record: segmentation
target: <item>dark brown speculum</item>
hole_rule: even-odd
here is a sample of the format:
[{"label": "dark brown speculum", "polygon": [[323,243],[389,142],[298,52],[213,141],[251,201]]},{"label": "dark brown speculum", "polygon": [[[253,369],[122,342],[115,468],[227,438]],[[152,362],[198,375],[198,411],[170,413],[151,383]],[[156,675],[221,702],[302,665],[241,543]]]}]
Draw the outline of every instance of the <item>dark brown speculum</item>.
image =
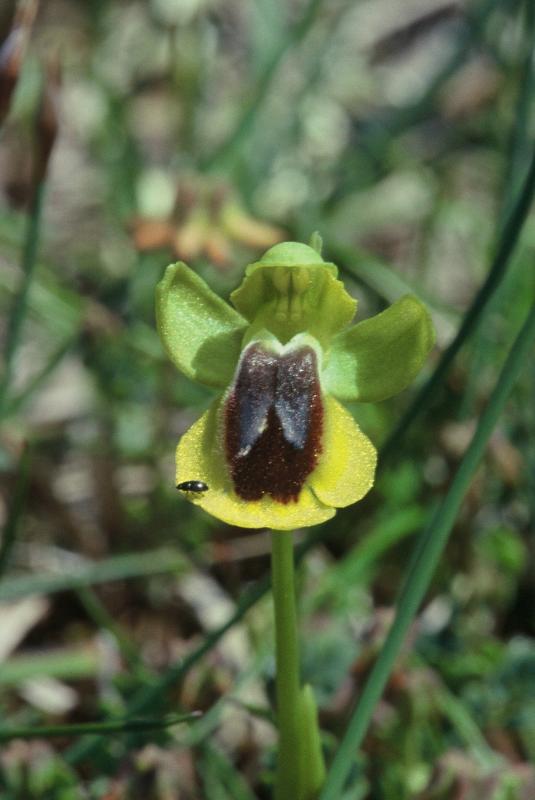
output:
[{"label": "dark brown speculum", "polygon": [[242,357],[235,382],[224,408],[225,447],[227,459],[236,494],[246,501],[260,500],[265,494],[282,503],[296,501],[307,478],[316,466],[320,454],[323,422],[323,409],[316,354],[312,347],[306,346],[280,354],[268,351],[259,344],[251,344]]}]

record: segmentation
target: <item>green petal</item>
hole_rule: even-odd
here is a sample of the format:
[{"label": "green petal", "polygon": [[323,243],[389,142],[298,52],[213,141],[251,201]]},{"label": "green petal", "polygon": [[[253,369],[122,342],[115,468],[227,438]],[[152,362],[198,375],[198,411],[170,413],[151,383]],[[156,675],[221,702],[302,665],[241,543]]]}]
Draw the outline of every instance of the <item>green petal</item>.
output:
[{"label": "green petal", "polygon": [[242,315],[251,322],[250,337],[254,336],[257,330],[266,328],[284,344],[297,334],[306,331],[316,338],[325,348],[334,336],[351,322],[355,312],[356,302],[346,291],[341,281],[336,279],[337,269],[335,265],[324,261],[317,251],[307,245],[291,242],[285,242],[272,247],[261,260],[247,267],[244,282],[231,294],[231,301]]},{"label": "green petal", "polygon": [[168,266],[156,290],[156,319],[161,340],[170,358],[183,373],[194,380],[212,387],[222,388],[230,384],[241,349],[242,339],[248,323],[237,312],[209,288],[203,280],[183,263],[179,263]]},{"label": "green petal", "polygon": [[199,480],[207,484],[208,488],[204,493],[187,493],[186,497],[207,512],[229,524],[249,528],[272,528],[276,530],[286,530],[319,524],[334,516],[335,510],[323,504],[308,487],[304,487],[297,502],[282,504],[266,496],[257,501],[245,501],[235,494],[226,464],[223,446],[222,403],[221,398],[186,432],[179,442],[176,453],[176,482]]},{"label": "green petal", "polygon": [[414,297],[409,295],[400,299],[385,311],[344,331],[334,339],[322,378],[324,389],[342,400],[357,400],[365,402],[375,402],[383,400],[403,390],[417,375],[434,343],[434,329],[427,309]]}]

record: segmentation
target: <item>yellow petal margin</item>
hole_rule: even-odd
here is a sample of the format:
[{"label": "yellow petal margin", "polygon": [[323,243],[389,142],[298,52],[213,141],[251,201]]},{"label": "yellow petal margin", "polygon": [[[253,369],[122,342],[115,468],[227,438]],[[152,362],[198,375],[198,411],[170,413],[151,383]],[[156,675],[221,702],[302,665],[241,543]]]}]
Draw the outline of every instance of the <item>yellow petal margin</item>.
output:
[{"label": "yellow petal margin", "polygon": [[287,530],[319,524],[333,517],[336,510],[323,504],[308,487],[304,487],[297,502],[282,504],[266,496],[258,501],[244,501],[235,494],[224,458],[221,413],[223,399],[219,399],[182,437],[176,450],[176,482],[199,480],[205,482],[209,488],[204,494],[187,494],[188,498],[207,512],[229,524],[249,528],[271,528],[277,530]]},{"label": "yellow petal margin", "polygon": [[307,482],[319,500],[329,506],[345,507],[359,500],[369,491],[373,484],[377,457],[376,449],[370,441],[360,430],[350,413],[332,397],[324,395],[324,428],[322,440],[323,451],[318,465],[309,478]]}]

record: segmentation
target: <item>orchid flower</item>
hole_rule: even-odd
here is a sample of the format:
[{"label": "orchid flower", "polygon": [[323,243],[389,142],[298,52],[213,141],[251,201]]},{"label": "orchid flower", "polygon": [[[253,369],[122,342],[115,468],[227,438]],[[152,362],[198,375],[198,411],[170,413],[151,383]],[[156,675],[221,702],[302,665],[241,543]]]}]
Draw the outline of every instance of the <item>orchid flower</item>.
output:
[{"label": "orchid flower", "polygon": [[286,530],[323,523],[339,509],[360,500],[373,485],[377,451],[340,401],[378,402],[400,392],[415,378],[435,340],[429,313],[415,296],[404,296],[380,314],[351,326],[357,304],[337,277],[337,266],[323,260],[316,247],[288,241],[271,247],[259,261],[247,266],[243,282],[231,295],[232,306],[216,295],[197,274],[181,262],[169,266],[157,289],[157,323],[161,339],[172,362],[189,378],[219,391],[210,408],[181,438],[176,453],[176,480],[190,500],[221,520],[241,527]]}]

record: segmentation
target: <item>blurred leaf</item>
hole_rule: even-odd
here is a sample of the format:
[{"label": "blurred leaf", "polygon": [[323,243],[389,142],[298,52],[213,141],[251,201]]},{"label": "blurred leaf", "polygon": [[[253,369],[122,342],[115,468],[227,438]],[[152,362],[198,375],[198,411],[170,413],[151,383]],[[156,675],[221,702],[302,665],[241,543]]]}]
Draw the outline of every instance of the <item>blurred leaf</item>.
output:
[{"label": "blurred leaf", "polygon": [[167,548],[159,548],[151,551],[114,556],[96,563],[71,569],[70,574],[55,575],[51,574],[34,574],[18,577],[5,578],[0,584],[0,601],[4,602],[34,594],[50,594],[106,582],[123,580],[166,572],[182,572],[186,566],[186,561],[180,552]]}]

